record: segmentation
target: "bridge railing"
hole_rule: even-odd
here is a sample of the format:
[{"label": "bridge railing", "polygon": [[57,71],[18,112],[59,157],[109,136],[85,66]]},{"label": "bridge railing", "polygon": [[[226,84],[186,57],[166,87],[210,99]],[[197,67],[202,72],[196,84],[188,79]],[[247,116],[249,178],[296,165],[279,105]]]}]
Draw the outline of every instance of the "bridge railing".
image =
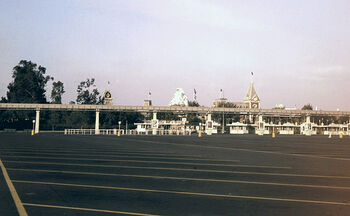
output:
[{"label": "bridge railing", "polygon": [[166,106],[145,106],[111,105],[92,105],[70,104],[37,104],[15,103],[0,103],[0,110],[51,110],[74,111],[107,111],[130,112],[161,112],[196,113],[223,113],[230,114],[253,115],[276,116],[289,116],[293,117],[298,116],[343,116],[350,117],[350,111],[332,111],[310,110],[296,110],[274,109],[266,109],[244,108],[234,108],[212,107],[188,107]]}]

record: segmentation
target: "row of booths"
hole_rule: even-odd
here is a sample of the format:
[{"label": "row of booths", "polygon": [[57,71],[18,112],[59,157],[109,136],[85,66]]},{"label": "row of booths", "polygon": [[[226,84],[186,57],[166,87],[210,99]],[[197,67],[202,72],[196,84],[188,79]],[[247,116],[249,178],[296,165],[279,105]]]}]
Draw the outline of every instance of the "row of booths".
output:
[{"label": "row of booths", "polygon": [[227,124],[228,127],[230,127],[230,134],[247,134],[252,133],[253,130],[255,134],[261,135],[265,135],[274,133],[284,135],[292,135],[296,134],[307,135],[338,135],[342,134],[345,135],[350,135],[350,124],[336,124],[334,123],[327,125],[322,124],[320,125],[313,123],[307,123],[307,122],[300,124],[294,124],[289,122],[282,124],[275,124],[262,122],[258,122],[254,124],[247,124],[239,122],[236,122],[231,124]]},{"label": "row of booths", "polygon": [[[264,122],[261,118],[253,124],[248,124],[240,122],[236,122],[226,125],[229,129],[230,134],[252,134],[265,135],[274,133],[284,135],[292,135],[296,134],[307,135],[314,135],[318,134],[323,135],[350,135],[350,123],[338,124],[332,123],[328,125],[323,124],[319,125],[312,122],[308,119],[302,124],[288,122],[281,124],[276,124]],[[206,120],[206,124],[200,124],[197,126],[190,126],[186,125],[186,117],[179,120],[170,121],[153,119],[142,123],[135,123],[136,127],[136,134],[171,135],[188,135],[192,133],[201,131],[209,135],[218,133],[218,129],[221,125],[211,119],[210,115]]]}]

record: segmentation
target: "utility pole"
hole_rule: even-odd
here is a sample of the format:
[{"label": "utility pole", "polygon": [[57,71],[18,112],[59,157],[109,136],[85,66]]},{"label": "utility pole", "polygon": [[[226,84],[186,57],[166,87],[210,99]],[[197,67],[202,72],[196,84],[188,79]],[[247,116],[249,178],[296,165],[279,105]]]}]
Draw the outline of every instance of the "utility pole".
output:
[{"label": "utility pole", "polygon": [[126,119],[126,135],[128,131],[128,121]]},{"label": "utility pole", "polygon": [[[223,111],[222,124],[222,133],[223,135],[225,131],[224,128],[224,113]],[[223,103],[223,109],[225,104],[226,103]]]}]

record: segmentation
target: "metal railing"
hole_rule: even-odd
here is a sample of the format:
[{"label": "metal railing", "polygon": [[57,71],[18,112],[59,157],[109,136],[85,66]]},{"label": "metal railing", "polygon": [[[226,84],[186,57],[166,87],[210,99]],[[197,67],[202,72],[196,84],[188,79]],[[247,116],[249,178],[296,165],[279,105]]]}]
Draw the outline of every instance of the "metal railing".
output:
[{"label": "metal railing", "polygon": [[[137,131],[136,129],[128,130],[120,129],[120,135],[175,135],[179,136],[182,135],[191,135],[192,131],[190,130],[169,130],[159,129],[153,130]],[[118,135],[119,129],[99,129],[99,134],[98,132],[97,134],[95,129],[65,129],[64,132],[65,135]]]},{"label": "metal railing", "polygon": [[191,135],[192,133],[192,131],[190,130],[173,130],[157,129],[155,130],[151,129],[147,129],[149,130],[140,131],[136,131],[137,135],[178,135],[176,136],[183,135]]},{"label": "metal railing", "polygon": [[[65,129],[64,132],[65,135],[118,135],[118,129],[99,129],[99,134],[98,132],[97,134],[95,129]],[[123,135],[124,135],[124,130],[122,129],[120,129],[120,134]]]}]

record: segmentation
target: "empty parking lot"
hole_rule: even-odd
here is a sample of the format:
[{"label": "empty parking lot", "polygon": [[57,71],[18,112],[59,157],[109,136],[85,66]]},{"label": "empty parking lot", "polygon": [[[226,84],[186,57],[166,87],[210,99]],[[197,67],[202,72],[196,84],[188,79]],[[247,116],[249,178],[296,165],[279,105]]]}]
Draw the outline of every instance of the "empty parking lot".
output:
[{"label": "empty parking lot", "polygon": [[[341,138],[335,137],[329,139],[323,136],[306,137],[302,136],[280,136],[275,139],[267,136],[260,137],[252,135],[242,136],[209,136],[200,138],[193,136],[68,136],[53,134],[42,134],[35,136],[16,133],[2,133],[0,137],[0,158],[20,201],[28,215],[346,215],[350,210],[350,137]],[[18,210],[3,173],[0,183],[2,215],[17,215]]]}]

